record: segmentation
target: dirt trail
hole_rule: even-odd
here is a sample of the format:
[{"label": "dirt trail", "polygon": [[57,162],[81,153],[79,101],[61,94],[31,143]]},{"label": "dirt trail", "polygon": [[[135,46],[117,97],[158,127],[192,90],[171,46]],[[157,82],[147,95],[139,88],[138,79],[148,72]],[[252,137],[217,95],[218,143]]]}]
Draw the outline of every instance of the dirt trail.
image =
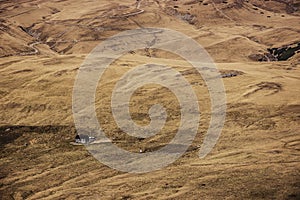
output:
[{"label": "dirt trail", "polygon": [[129,13],[122,14],[117,16],[112,16],[112,18],[120,18],[134,16],[142,13],[146,11],[142,9],[140,9],[141,3],[143,0],[138,0],[136,4],[136,7],[137,11]]},{"label": "dirt trail", "polygon": [[36,55],[40,53],[39,49],[35,47],[36,45],[41,44],[43,43],[39,41],[37,42],[36,42],[29,44],[29,47],[33,49],[33,51],[29,52],[20,53],[21,56]]}]

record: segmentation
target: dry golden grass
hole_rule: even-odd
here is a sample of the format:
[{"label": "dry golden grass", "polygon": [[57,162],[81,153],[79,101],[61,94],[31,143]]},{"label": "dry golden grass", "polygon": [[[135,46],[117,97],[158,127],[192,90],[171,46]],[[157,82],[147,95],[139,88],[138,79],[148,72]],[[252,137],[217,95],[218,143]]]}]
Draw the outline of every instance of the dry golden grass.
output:
[{"label": "dry golden grass", "polygon": [[[251,60],[251,55],[268,53],[267,48],[276,48],[299,42],[299,3],[295,1],[220,0],[171,1],[141,0],[139,5],[133,1],[91,1],[65,0],[55,1],[37,0],[31,1],[20,0],[16,1],[0,1],[0,106],[1,110],[0,121],[0,199],[190,199],[299,199],[300,195],[300,131],[300,75],[299,52],[286,61],[276,62],[259,62]],[[199,159],[198,152],[207,129],[210,118],[210,102],[206,86],[200,76],[186,62],[172,54],[154,49],[144,49],[124,55],[111,66],[99,83],[96,98],[96,111],[104,129],[116,145],[133,152],[155,150],[169,142],[176,132],[180,118],[177,100],[169,90],[149,85],[137,90],[131,100],[130,109],[133,118],[137,124],[149,124],[148,107],[158,102],[166,106],[168,113],[168,120],[163,130],[156,136],[143,140],[130,137],[119,130],[111,114],[110,102],[112,87],[126,71],[140,64],[152,62],[166,64],[181,72],[193,86],[199,101],[201,113],[201,122],[195,140],[184,156],[169,166],[157,171],[139,175],[119,172],[100,163],[82,146],[71,145],[76,133],[72,114],[72,91],[78,69],[88,53],[100,42],[118,32],[140,27],[165,27],[182,32],[198,41],[210,54],[223,74],[236,72],[237,76],[223,78],[227,99],[227,112],[226,121],[221,137],[212,152],[205,159]],[[134,13],[140,9],[146,10],[139,14]]]}]

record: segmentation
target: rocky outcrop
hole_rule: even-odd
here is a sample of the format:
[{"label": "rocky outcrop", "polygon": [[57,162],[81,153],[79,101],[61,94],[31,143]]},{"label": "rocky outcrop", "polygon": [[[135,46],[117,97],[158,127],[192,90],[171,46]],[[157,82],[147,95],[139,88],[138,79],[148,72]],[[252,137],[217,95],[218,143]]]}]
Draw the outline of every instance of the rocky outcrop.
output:
[{"label": "rocky outcrop", "polygon": [[253,54],[248,57],[252,60],[263,62],[264,61],[285,61],[289,59],[295,55],[300,52],[300,42],[299,42],[288,45],[285,45],[281,47],[273,48],[268,48],[266,53],[262,54]]}]

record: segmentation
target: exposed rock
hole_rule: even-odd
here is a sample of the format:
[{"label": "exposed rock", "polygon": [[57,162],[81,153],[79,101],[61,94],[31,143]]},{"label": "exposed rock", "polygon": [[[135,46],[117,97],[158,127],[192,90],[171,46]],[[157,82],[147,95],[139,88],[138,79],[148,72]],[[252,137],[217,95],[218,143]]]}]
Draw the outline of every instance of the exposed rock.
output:
[{"label": "exposed rock", "polygon": [[297,53],[299,52],[300,48],[300,42],[298,43],[293,44],[278,48],[272,48],[268,49],[269,53],[270,54],[274,56],[276,60],[280,61],[284,61],[289,59],[289,58],[293,56]]},{"label": "exposed rock", "polygon": [[245,72],[234,70],[220,70],[221,76],[223,78],[227,78],[234,77],[239,75],[243,75],[244,73]]},{"label": "exposed rock", "polygon": [[285,61],[289,59],[295,55],[296,54],[300,52],[300,42],[296,43],[295,43],[288,45],[286,45],[282,47],[270,48],[267,49],[268,52],[267,52],[263,54],[253,54],[248,57],[251,59],[251,60],[263,62],[264,61]]}]

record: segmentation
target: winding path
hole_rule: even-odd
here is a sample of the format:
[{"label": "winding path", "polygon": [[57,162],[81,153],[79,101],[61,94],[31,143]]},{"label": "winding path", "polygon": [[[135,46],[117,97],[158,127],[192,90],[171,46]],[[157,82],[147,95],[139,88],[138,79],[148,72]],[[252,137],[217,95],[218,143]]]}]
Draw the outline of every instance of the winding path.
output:
[{"label": "winding path", "polygon": [[213,0],[212,3],[212,4],[215,10],[222,15],[227,19],[233,22],[234,22],[234,20],[223,12],[223,11],[218,8],[217,7],[215,3],[214,2]]},{"label": "winding path", "polygon": [[144,12],[146,10],[140,9],[140,7],[142,0],[138,0],[140,1],[137,1],[136,8],[138,11],[133,12],[125,14],[118,15],[116,16],[112,16],[112,18],[119,18],[128,17],[140,14]]},{"label": "winding path", "polygon": [[29,52],[23,52],[18,55],[24,56],[29,55],[36,55],[40,53],[40,51],[34,46],[39,44],[43,43],[39,41],[37,42],[36,42],[29,44],[29,47],[33,49],[33,51]]}]

